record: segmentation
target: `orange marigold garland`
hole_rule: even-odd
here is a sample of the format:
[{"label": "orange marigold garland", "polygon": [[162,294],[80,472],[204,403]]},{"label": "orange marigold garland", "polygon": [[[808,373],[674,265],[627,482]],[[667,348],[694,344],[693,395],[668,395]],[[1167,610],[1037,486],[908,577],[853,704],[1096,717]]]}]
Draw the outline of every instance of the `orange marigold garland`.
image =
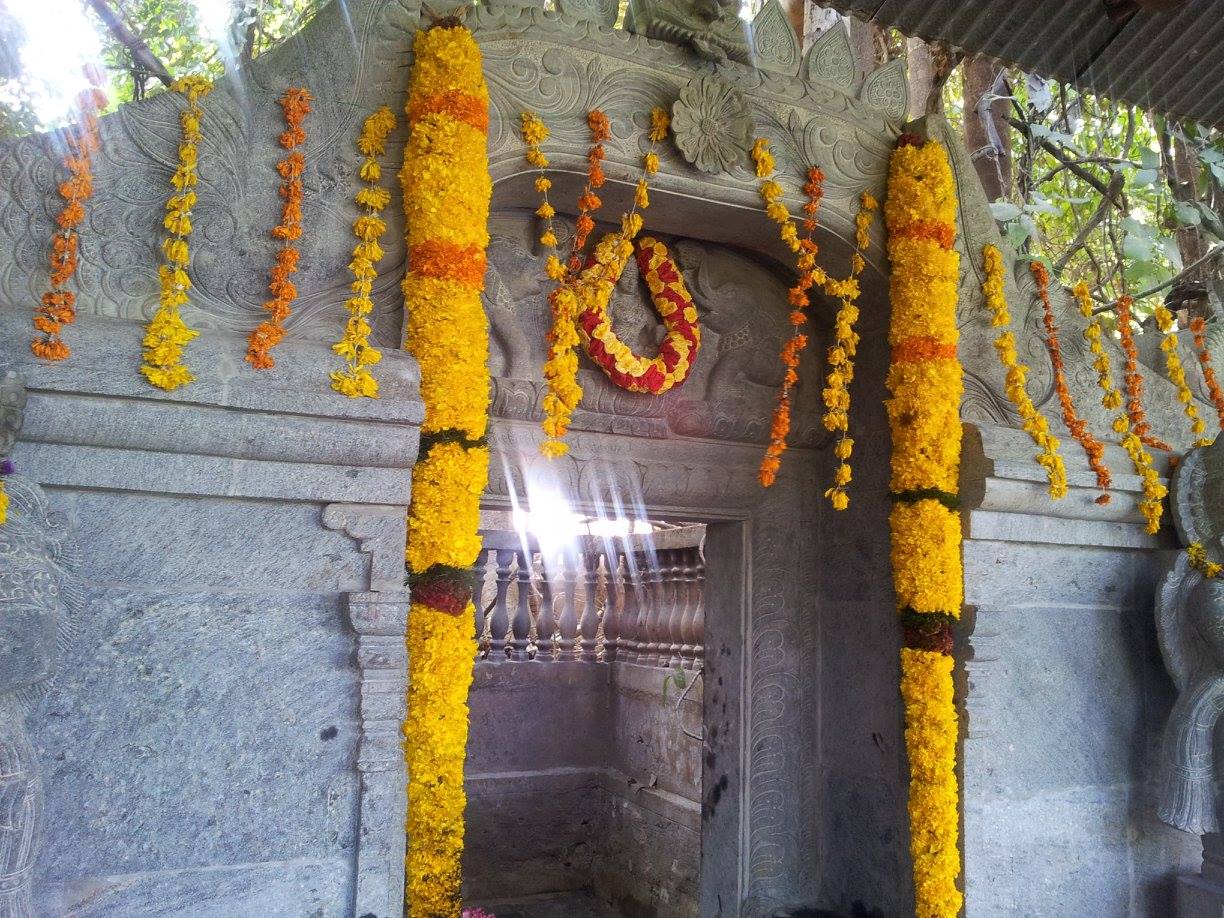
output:
[{"label": "orange marigold garland", "polygon": [[[1121,343],[1125,356],[1125,379],[1128,397],[1125,417],[1129,427],[1124,434],[1122,444],[1130,457],[1137,473],[1141,476],[1144,496],[1140,503],[1140,509],[1147,522],[1146,531],[1153,535],[1159,530],[1167,488],[1161,481],[1153,465],[1152,457],[1143,447],[1149,445],[1169,451],[1168,447],[1149,435],[1142,404],[1142,378],[1138,370],[1138,356],[1130,323],[1132,298],[1123,295],[1115,305]],[[1113,428],[1117,431],[1124,423],[1120,417]]]},{"label": "orange marigold garland", "polygon": [[1178,338],[1176,334],[1176,321],[1172,313],[1162,304],[1156,307],[1154,315],[1158,328],[1164,336],[1159,346],[1165,355],[1166,371],[1170,380],[1177,389],[1178,400],[1183,406],[1183,411],[1190,422],[1191,430],[1195,437],[1195,446],[1205,446],[1210,444],[1210,440],[1204,438],[1206,426],[1196,407],[1178,351]]},{"label": "orange marigold garland", "polygon": [[[1111,473],[1104,461],[1104,446],[1090,431],[1086,421],[1079,416],[1067,384],[1065,366],[1062,356],[1058,330],[1054,316],[1054,309],[1049,294],[1049,274],[1044,264],[1034,260],[1029,266],[1037,285],[1037,292],[1043,308],[1043,322],[1046,333],[1046,346],[1053,367],[1055,388],[1061,405],[1063,421],[1071,434],[1082,446],[1087,456],[1089,466],[1095,473],[1098,487],[1103,491],[1107,491],[1112,483]],[[1109,503],[1110,497],[1107,492],[1096,498],[1099,504]]]},{"label": "orange marigold garland", "polygon": [[284,322],[291,313],[291,306],[297,295],[297,289],[289,277],[297,272],[300,253],[292,244],[301,237],[304,156],[298,148],[305,144],[306,134],[302,125],[311,110],[312,95],[304,88],[289,88],[280,101],[287,128],[279,137],[279,142],[290,153],[275,166],[282,179],[279,193],[283,200],[281,222],[271,230],[271,235],[282,243],[271,272],[268,288],[273,297],[263,305],[272,316],[252,331],[248,339],[247,362],[257,369],[268,369],[276,364],[270,352],[285,336]]},{"label": "orange marigold garland", "polygon": [[846,510],[849,505],[848,486],[853,476],[849,461],[855,443],[849,435],[850,384],[854,374],[854,363],[859,337],[853,328],[860,314],[856,304],[860,288],[856,280],[867,264],[862,254],[870,246],[869,230],[878,206],[876,199],[866,191],[860,195],[860,207],[856,217],[856,250],[851,257],[851,273],[845,281],[826,281],[826,293],[833,287],[839,290],[841,300],[834,324],[835,344],[829,348],[827,358],[830,368],[822,395],[827,410],[822,420],[827,430],[839,433],[833,454],[841,461],[835,472],[833,485],[823,493],[835,510]]},{"label": "orange marigold garland", "polygon": [[79,122],[63,134],[67,149],[62,160],[70,176],[57,187],[65,203],[55,220],[60,230],[53,234],[50,258],[50,289],[43,294],[41,304],[33,319],[33,325],[42,334],[31,342],[31,349],[35,356],[49,361],[60,361],[70,356],[70,350],[60,336],[62,327],[75,321],[76,294],[65,286],[75,274],[78,262],[79,238],[78,227],[85,218],[85,203],[92,195],[91,157],[99,148],[97,111],[106,106],[107,98],[101,90],[94,86],[78,95]]},{"label": "orange marigold garland", "polygon": [[799,330],[807,323],[808,290],[827,279],[816,263],[817,245],[812,237],[817,224],[816,218],[823,195],[824,175],[818,167],[809,168],[804,190],[808,198],[803,207],[805,235],[801,238],[792,216],[782,200],[783,188],[773,179],[776,163],[766,138],[757,138],[751,152],[757,175],[761,179],[760,192],[767,216],[779,225],[779,234],[783,242],[797,257],[798,279],[788,292],[792,334],[781,351],[780,358],[785,369],[783,382],[771,422],[770,440],[760,466],[758,477],[763,487],[774,484],[791,425],[791,394],[799,379],[798,370],[802,352],[807,348],[808,336]]},{"label": "orange marigold garland", "polygon": [[1124,376],[1127,394],[1126,409],[1135,433],[1146,446],[1172,453],[1172,447],[1152,434],[1142,405],[1143,379],[1138,369],[1138,354],[1131,325],[1131,314],[1130,310],[1133,300],[1128,296],[1123,296],[1117,301],[1116,310],[1120,342],[1126,358]]},{"label": "orange marigold garland", "polygon": [[1220,430],[1224,430],[1224,392],[1215,374],[1212,364],[1212,357],[1208,349],[1206,333],[1206,321],[1201,317],[1194,317],[1189,324],[1201,366],[1205,384],[1212,401],[1217,411]]}]

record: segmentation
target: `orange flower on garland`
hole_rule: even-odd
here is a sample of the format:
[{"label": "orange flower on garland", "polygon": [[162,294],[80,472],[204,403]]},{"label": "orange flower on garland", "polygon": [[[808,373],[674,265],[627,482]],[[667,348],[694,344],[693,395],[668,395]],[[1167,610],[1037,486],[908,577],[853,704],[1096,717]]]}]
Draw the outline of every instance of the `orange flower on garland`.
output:
[{"label": "orange flower on garland", "polygon": [[1202,317],[1196,317],[1191,320],[1190,325],[1198,358],[1200,362],[1205,383],[1212,401],[1217,411],[1220,430],[1224,430],[1224,392],[1214,372],[1211,355],[1207,346],[1206,323]]},{"label": "orange flower on garland", "polygon": [[1123,349],[1126,357],[1124,376],[1129,397],[1125,413],[1115,421],[1114,429],[1123,433],[1122,444],[1130,457],[1135,470],[1141,477],[1144,496],[1139,507],[1147,522],[1146,530],[1150,535],[1158,532],[1163,511],[1163,501],[1168,489],[1161,481],[1153,466],[1151,455],[1144,448],[1143,432],[1147,428],[1141,403],[1142,379],[1137,370],[1138,357],[1130,324],[1131,297],[1123,296],[1117,302],[1117,319]]},{"label": "orange flower on garland", "polygon": [[[1096,475],[1098,487],[1105,491],[1110,487],[1112,480],[1110,471],[1104,462],[1104,446],[1090,431],[1086,421],[1077,414],[1067,382],[1052,302],[1049,295],[1049,273],[1042,262],[1032,261],[1029,266],[1037,284],[1037,292],[1043,308],[1043,321],[1046,333],[1046,346],[1053,366],[1055,387],[1062,410],[1063,421],[1072,435],[1082,446],[1087,456],[1089,465]],[[1096,502],[1102,504],[1108,503],[1111,497],[1107,492],[1097,498]]]},{"label": "orange flower on garland", "polygon": [[297,289],[289,277],[298,271],[299,251],[292,245],[301,235],[304,157],[298,149],[307,140],[303,124],[311,109],[312,95],[304,88],[289,88],[280,100],[287,128],[279,137],[280,144],[290,152],[276,167],[282,179],[279,193],[283,200],[281,222],[271,230],[271,236],[283,243],[270,274],[269,288],[272,298],[263,305],[272,315],[252,331],[248,339],[247,362],[257,369],[268,369],[276,364],[270,352],[285,336],[284,322],[291,313],[291,306],[297,295]]},{"label": "orange flower on garland", "polygon": [[772,177],[776,167],[776,162],[765,138],[757,138],[751,152],[757,176],[762,179],[760,193],[768,217],[780,225],[779,234],[784,244],[797,255],[798,280],[787,293],[791,307],[790,318],[793,329],[792,336],[781,349],[780,358],[785,369],[783,383],[771,421],[770,440],[760,466],[758,477],[763,487],[774,484],[791,426],[791,393],[798,380],[798,367],[809,338],[799,330],[807,323],[808,290],[828,279],[816,262],[818,247],[811,237],[817,225],[816,217],[823,195],[824,176],[819,168],[810,167],[804,189],[808,197],[803,207],[805,236],[800,238],[795,222],[782,200],[783,188]]},{"label": "orange flower on garland", "polygon": [[596,109],[589,111],[587,120],[593,143],[588,152],[588,181],[578,200],[579,212],[569,260],[569,270],[574,273],[580,269],[582,262],[581,254],[595,224],[591,215],[602,206],[602,199],[592,190],[602,187],[606,180],[601,164],[605,157],[604,143],[611,138],[609,118],[602,111]]},{"label": "orange flower on garland", "polygon": [[1151,448],[1171,452],[1173,447],[1151,434],[1142,403],[1143,379],[1138,369],[1138,354],[1133,335],[1130,308],[1133,301],[1130,296],[1123,296],[1118,301],[1116,311],[1121,345],[1126,358],[1125,362],[1124,377],[1127,395],[1126,409],[1131,422],[1133,431],[1143,444]]},{"label": "orange flower on garland", "polygon": [[69,174],[68,179],[59,185],[58,191],[65,203],[55,220],[60,230],[53,235],[50,259],[50,288],[42,297],[41,305],[33,319],[34,326],[42,334],[31,342],[31,350],[38,358],[59,362],[70,355],[70,350],[60,337],[62,327],[75,321],[76,294],[64,286],[74,276],[78,263],[79,233],[77,228],[85,217],[85,203],[92,195],[91,157],[99,148],[97,111],[107,104],[106,94],[94,86],[78,95],[79,124],[64,133],[67,149],[62,161]]}]

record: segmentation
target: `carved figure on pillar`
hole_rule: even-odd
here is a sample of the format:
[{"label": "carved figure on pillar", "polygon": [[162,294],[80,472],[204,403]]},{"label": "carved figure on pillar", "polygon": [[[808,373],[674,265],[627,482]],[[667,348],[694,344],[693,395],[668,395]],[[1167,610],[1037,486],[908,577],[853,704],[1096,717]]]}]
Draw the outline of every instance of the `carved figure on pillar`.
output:
[{"label": "carved figure on pillar", "polygon": [[[1166,726],[1162,747],[1158,815],[1168,824],[1195,834],[1219,833],[1220,821],[1215,791],[1214,728],[1224,709],[1224,577],[1207,578],[1182,551],[1158,591],[1156,606],[1157,631],[1164,661],[1180,693]],[[1171,499],[1174,520],[1184,545],[1200,544],[1211,562],[1224,563],[1224,437],[1211,446],[1189,451],[1173,479]]]},{"label": "carved figure on pillar", "polygon": [[[37,484],[18,474],[9,474],[4,481],[10,500],[7,523],[0,527],[0,918],[34,918],[32,878],[42,830],[43,788],[38,762],[26,729],[25,715],[47,690],[59,652],[73,636],[83,601],[76,581],[77,557],[65,516],[49,509],[46,495]],[[0,457],[9,456],[19,434],[26,397],[23,382],[10,372],[0,379]]]}]

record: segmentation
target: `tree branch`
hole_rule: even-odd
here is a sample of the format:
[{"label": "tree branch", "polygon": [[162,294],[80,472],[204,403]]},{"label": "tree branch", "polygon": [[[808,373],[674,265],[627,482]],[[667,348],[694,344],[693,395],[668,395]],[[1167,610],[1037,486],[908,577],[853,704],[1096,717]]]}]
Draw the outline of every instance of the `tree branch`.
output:
[{"label": "tree branch", "polygon": [[128,27],[116,11],[109,5],[108,0],[85,0],[98,16],[111,34],[128,50],[136,64],[159,79],[167,88],[173,83],[173,77],[161,61],[152,53],[147,44]]},{"label": "tree branch", "polygon": [[[1143,299],[1174,285],[1185,278],[1189,273],[1204,263],[1219,255],[1224,254],[1224,244],[1219,244],[1211,249],[1195,262],[1185,267],[1182,271],[1165,281],[1133,296],[1132,299],[1136,301]],[[1116,308],[1116,303],[1099,307],[1094,310],[1094,314],[1111,311]]]},{"label": "tree branch", "polygon": [[[1062,164],[1064,168],[1068,169],[1103,195],[1110,195],[1109,186],[1067,154],[1056,145],[1044,138],[1033,138],[1028,123],[1022,119],[1008,118],[1008,123],[1018,130],[1022,132]],[[1117,200],[1112,202],[1117,206],[1121,206]]]},{"label": "tree branch", "polygon": [[1058,276],[1107,215],[1112,204],[1114,195],[1120,191],[1124,181],[1123,176],[1119,173],[1115,173],[1096,210],[1080,230],[1064,252],[1053,265],[1053,273]]}]

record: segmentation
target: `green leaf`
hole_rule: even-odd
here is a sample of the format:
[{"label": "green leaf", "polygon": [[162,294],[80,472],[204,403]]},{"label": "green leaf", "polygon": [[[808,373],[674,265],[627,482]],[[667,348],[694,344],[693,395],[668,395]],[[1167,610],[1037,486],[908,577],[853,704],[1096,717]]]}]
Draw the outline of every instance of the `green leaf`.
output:
[{"label": "green leaf", "polygon": [[1014,219],[1022,213],[1021,207],[1009,202],[991,202],[990,207],[992,215],[996,221],[1003,222]]},{"label": "green leaf", "polygon": [[1156,169],[1146,169],[1136,170],[1132,178],[1132,183],[1137,187],[1143,187],[1155,184],[1160,176]]},{"label": "green leaf", "polygon": [[1123,241],[1123,254],[1128,258],[1138,262],[1147,262],[1151,260],[1153,252],[1152,239],[1127,233]]},{"label": "green leaf", "polygon": [[1202,215],[1199,210],[1194,204],[1179,201],[1174,203],[1174,212],[1177,222],[1182,226],[1199,226],[1202,222]]},{"label": "green leaf", "polygon": [[1140,159],[1144,170],[1159,170],[1161,163],[1161,157],[1158,152],[1150,149],[1144,149],[1140,151]]}]

